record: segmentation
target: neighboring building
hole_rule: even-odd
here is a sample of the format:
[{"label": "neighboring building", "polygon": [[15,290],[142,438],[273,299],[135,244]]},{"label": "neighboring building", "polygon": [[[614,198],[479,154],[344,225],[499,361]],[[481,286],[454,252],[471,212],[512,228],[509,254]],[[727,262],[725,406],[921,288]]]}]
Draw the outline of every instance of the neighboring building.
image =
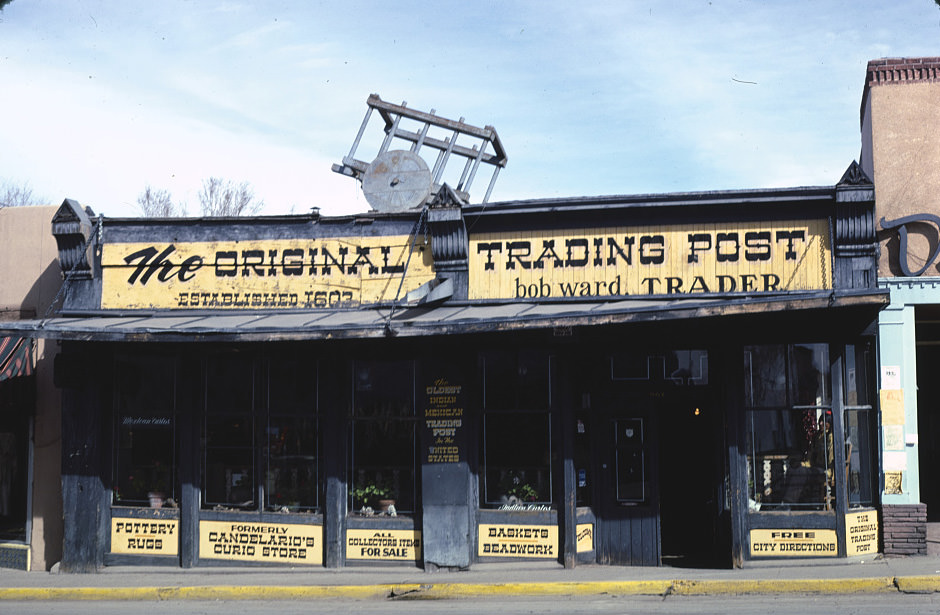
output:
[{"label": "neighboring building", "polygon": [[861,110],[862,147],[861,166],[875,182],[880,245],[879,284],[890,291],[891,303],[879,318],[880,372],[884,522],[884,550],[886,554],[926,553],[926,520],[940,521],[940,382],[936,376],[940,366],[940,261],[940,130],[940,58],[900,58],[869,61]]},{"label": "neighboring building", "polygon": [[[63,531],[60,480],[61,457],[60,440],[60,394],[53,384],[53,360],[59,343],[26,333],[0,337],[0,566],[44,571],[60,560]],[[56,295],[62,282],[58,264],[56,243],[50,232],[50,221],[57,207],[0,207],[0,326],[11,321],[42,318]]]},{"label": "neighboring building", "polygon": [[62,267],[70,277],[55,318],[1,323],[0,332],[61,340],[55,378],[62,395],[63,571],[89,571],[116,564],[189,566],[277,564],[337,567],[381,563],[461,570],[480,562],[547,559],[564,563],[745,565],[749,560],[867,555],[877,550],[878,496],[875,324],[888,294],[877,288],[874,186],[854,162],[836,186],[558,199],[463,205],[445,185],[425,209],[328,218],[317,215],[223,219],[93,219],[75,202],[66,200],[53,218]]}]

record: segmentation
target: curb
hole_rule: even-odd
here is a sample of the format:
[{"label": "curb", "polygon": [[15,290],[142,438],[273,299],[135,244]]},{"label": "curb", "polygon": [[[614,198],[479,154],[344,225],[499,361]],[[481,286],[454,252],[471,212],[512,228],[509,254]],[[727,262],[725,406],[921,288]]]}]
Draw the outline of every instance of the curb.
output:
[{"label": "curb", "polygon": [[940,576],[910,576],[836,579],[736,580],[674,580],[487,584],[479,583],[399,584],[312,586],[254,586],[110,587],[0,588],[0,600],[37,601],[156,601],[189,600],[293,600],[335,598],[421,600],[517,596],[655,595],[659,596],[748,595],[795,593],[808,594],[889,593],[927,593],[940,592]]}]

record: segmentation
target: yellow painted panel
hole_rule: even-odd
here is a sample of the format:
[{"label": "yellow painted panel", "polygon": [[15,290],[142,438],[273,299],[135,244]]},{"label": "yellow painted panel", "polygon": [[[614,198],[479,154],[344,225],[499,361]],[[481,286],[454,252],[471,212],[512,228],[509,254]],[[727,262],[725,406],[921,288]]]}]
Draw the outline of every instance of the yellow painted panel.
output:
[{"label": "yellow painted panel", "polygon": [[257,562],[276,562],[288,564],[304,564],[317,565],[322,564],[323,551],[322,542],[322,526],[318,525],[262,523],[256,522],[211,521],[201,520],[199,524],[199,558]]},{"label": "yellow painted panel", "polygon": [[590,523],[576,525],[576,552],[579,553],[594,551],[594,525]]},{"label": "yellow painted panel", "polygon": [[879,530],[878,513],[874,510],[846,514],[846,525],[847,555],[849,556],[878,553],[878,538]]},{"label": "yellow painted panel", "polygon": [[[410,242],[408,236],[311,240],[264,240],[188,243],[116,243],[103,245],[102,309],[273,309],[350,307],[393,301],[401,286],[401,296],[435,277],[429,246],[417,245],[409,261]],[[407,270],[403,284],[401,278],[407,262]]]},{"label": "yellow painted panel", "polygon": [[522,233],[484,233],[471,236],[469,250],[469,294],[471,299],[607,298],[632,295],[662,295],[716,293],[756,293],[832,289],[832,269],[828,222],[824,220],[786,222],[748,222],[724,224],[620,227],[579,230],[568,229]]},{"label": "yellow painted panel", "polygon": [[416,530],[347,529],[346,536],[346,559],[351,560],[394,561],[421,561],[422,555],[421,532]]},{"label": "yellow painted panel", "polygon": [[179,523],[177,519],[112,518],[111,523],[111,552],[121,554],[144,555],[150,556],[157,555],[166,555],[173,556],[178,555],[178,548],[179,540],[178,533]]},{"label": "yellow painted panel", "polygon": [[478,556],[490,557],[543,558],[556,558],[558,554],[558,528],[554,525],[480,524],[478,528]]},{"label": "yellow painted panel", "polygon": [[792,557],[837,556],[837,539],[835,530],[823,529],[752,529],[750,533],[750,554],[754,557]]}]

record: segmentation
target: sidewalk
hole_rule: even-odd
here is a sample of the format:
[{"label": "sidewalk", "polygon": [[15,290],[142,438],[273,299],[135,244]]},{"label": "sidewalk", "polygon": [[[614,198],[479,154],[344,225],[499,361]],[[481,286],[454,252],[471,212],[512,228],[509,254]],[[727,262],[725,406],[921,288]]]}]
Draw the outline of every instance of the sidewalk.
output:
[{"label": "sidewalk", "polygon": [[110,567],[99,573],[86,575],[42,573],[0,569],[0,600],[160,600],[305,599],[328,598],[387,599],[399,597],[433,599],[527,595],[695,595],[718,594],[940,592],[940,557],[930,556],[885,559],[880,556],[874,559],[815,562],[762,563],[737,570],[692,569],[664,567],[625,567],[582,565],[568,571],[553,563],[477,564],[470,571],[429,573],[413,568],[348,568],[337,570],[297,568],[202,568],[185,570],[150,567]]}]

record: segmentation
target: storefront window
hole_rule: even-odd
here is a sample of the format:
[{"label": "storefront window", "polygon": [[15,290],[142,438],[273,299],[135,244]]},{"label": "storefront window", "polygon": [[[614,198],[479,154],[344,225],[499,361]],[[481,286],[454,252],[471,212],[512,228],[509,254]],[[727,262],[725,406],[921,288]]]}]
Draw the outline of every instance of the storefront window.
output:
[{"label": "storefront window", "polygon": [[365,515],[412,513],[416,507],[415,373],[413,361],[357,361],[354,367],[354,398],[352,432],[351,510]]},{"label": "storefront window", "polygon": [[254,441],[254,372],[252,362],[237,354],[210,357],[206,366],[206,395],[204,465],[205,479],[203,485],[204,505],[232,508],[251,509],[256,507],[256,495]]},{"label": "storefront window", "polygon": [[118,505],[161,507],[166,504],[173,506],[177,498],[176,487],[175,388],[175,362],[172,358],[148,356],[123,356],[117,358],[115,366],[115,458],[113,484],[113,502]]},{"label": "storefront window", "polygon": [[845,445],[846,473],[849,507],[873,506],[874,476],[872,470],[872,460],[873,442],[872,423],[873,411],[871,403],[872,391],[870,344],[847,345],[845,355],[845,391],[846,407],[844,415],[846,444]]},{"label": "storefront window", "polygon": [[316,393],[317,375],[316,362],[307,360],[273,359],[268,363],[268,403],[267,442],[264,450],[266,462],[265,503],[267,509],[285,512],[318,508],[318,447],[319,441],[316,408]]},{"label": "storefront window", "polygon": [[28,487],[29,438],[31,416],[35,413],[35,376],[20,375],[0,382],[0,541],[9,540],[26,541],[26,530]]},{"label": "storefront window", "polygon": [[744,357],[746,378],[745,389],[747,408],[747,450],[749,506],[750,510],[828,510],[834,506],[834,449],[831,407],[829,403],[829,363],[828,346],[824,344],[799,344],[795,345],[770,345],[745,347]]},{"label": "storefront window", "polygon": [[541,352],[490,352],[483,356],[484,391],[483,454],[484,467],[482,497],[485,505],[494,507],[548,504],[552,503],[550,397],[550,358]]},{"label": "storefront window", "polygon": [[286,513],[315,511],[319,505],[319,442],[317,404],[317,360],[289,355],[262,360],[234,353],[207,358],[206,362],[203,506],[222,510],[258,510],[260,501],[264,510]]}]

